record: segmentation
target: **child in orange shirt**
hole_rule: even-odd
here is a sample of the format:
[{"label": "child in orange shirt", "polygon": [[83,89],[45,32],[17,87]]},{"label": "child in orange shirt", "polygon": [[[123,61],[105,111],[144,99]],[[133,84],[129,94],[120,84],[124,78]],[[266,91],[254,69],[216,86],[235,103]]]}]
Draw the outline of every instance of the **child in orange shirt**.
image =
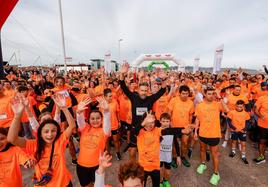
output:
[{"label": "child in orange shirt", "polygon": [[38,129],[37,136],[37,140],[27,140],[18,136],[19,127],[22,114],[24,109],[23,102],[23,95],[19,94],[14,100],[13,103],[12,108],[15,115],[9,130],[7,138],[9,142],[20,147],[25,148],[26,153],[30,155],[30,156],[34,156],[37,162],[35,166],[35,173],[34,177],[33,182],[35,186],[45,185],[46,187],[65,186],[69,187],[72,186],[71,179],[71,174],[68,170],[66,166],[66,162],[65,153],[67,144],[70,137],[75,126],[75,122],[66,105],[66,101],[64,96],[58,95],[54,98],[54,102],[58,105],[65,115],[69,125],[63,133],[61,133],[59,124],[55,121],[51,119],[46,120],[41,123]]},{"label": "child in orange shirt", "polygon": [[14,146],[7,141],[8,128],[1,128],[0,126],[0,186],[3,187],[11,187],[13,186],[22,187],[22,177],[20,167],[20,165],[22,165],[26,168],[32,167],[34,163],[34,162],[30,157],[26,155],[26,153],[22,151],[19,147]]},{"label": "child in orange shirt", "polygon": [[95,172],[99,165],[99,154],[104,152],[105,147],[107,139],[110,135],[110,119],[109,106],[106,100],[102,98],[97,98],[99,105],[104,111],[104,117],[101,112],[97,110],[92,110],[89,115],[89,124],[85,123],[84,111],[87,107],[86,106],[91,102],[91,98],[86,98],[79,103],[77,110],[77,120],[78,128],[81,133],[80,144],[80,150],[78,158],[77,171],[77,175],[81,186],[92,186],[95,181]]},{"label": "child in orange shirt", "polygon": [[160,185],[160,137],[163,135],[179,135],[182,133],[189,133],[189,129],[171,128],[162,129],[162,128],[155,127],[155,123],[156,119],[154,114],[149,113],[145,113],[143,123],[142,121],[141,127],[136,129],[137,139],[137,143],[139,158],[139,164],[144,168],[145,174],[145,179],[144,186],[146,186],[146,181],[149,176],[151,177],[152,181],[153,187],[159,187]]},{"label": "child in orange shirt", "polygon": [[227,119],[227,123],[229,126],[231,130],[231,137],[232,149],[230,154],[229,155],[230,157],[234,157],[236,155],[236,151],[237,141],[239,140],[241,144],[242,161],[246,164],[248,164],[248,162],[246,156],[246,124],[250,123],[248,120],[250,119],[250,115],[244,110],[245,103],[243,100],[239,100],[236,102],[235,109],[236,110],[228,110]]}]

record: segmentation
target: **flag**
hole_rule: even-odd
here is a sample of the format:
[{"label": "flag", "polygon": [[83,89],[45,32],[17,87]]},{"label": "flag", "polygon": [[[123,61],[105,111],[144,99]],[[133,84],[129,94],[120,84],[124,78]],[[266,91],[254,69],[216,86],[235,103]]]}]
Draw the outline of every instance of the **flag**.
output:
[{"label": "flag", "polygon": [[16,5],[18,1],[19,0],[0,0],[0,31],[5,22],[8,17]]},{"label": "flag", "polygon": [[199,63],[200,57],[199,56],[194,59],[193,73],[197,73],[195,72],[199,71]]},{"label": "flag", "polygon": [[222,57],[223,59],[224,44],[220,45],[220,46],[216,48],[215,53],[214,59],[213,74],[215,74],[220,71],[221,67]]}]

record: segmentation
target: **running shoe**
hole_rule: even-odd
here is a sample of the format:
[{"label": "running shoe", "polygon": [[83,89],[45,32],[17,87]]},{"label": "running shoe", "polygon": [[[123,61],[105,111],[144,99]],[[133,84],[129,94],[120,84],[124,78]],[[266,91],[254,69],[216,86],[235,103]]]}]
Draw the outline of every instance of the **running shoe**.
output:
[{"label": "running shoe", "polygon": [[73,160],[72,158],[72,165],[77,165],[77,159]]},{"label": "running shoe", "polygon": [[182,160],[182,164],[186,167],[190,167],[190,164],[188,160],[184,157],[182,157],[181,160]]},{"label": "running shoe", "polygon": [[242,162],[243,160],[244,164],[248,165],[250,163],[248,162],[246,157],[242,157]]},{"label": "running shoe", "polygon": [[171,187],[171,185],[168,180],[164,180],[163,183],[164,187]]},{"label": "running shoe", "polygon": [[116,160],[119,161],[122,159],[121,154],[120,153],[116,153]]},{"label": "running shoe", "polygon": [[234,156],[235,158],[236,153],[233,151],[231,151],[229,155],[229,157],[233,158]]},{"label": "running shoe", "polygon": [[173,159],[171,163],[171,167],[174,168],[178,168],[178,166],[176,160]]},{"label": "running shoe", "polygon": [[213,173],[212,177],[210,179],[210,184],[214,185],[214,186],[218,185],[218,184],[220,180],[220,175],[218,174]]},{"label": "running shoe", "polygon": [[266,162],[265,157],[262,155],[261,155],[256,158],[252,160],[257,164],[261,164]]},{"label": "running shoe", "polygon": [[202,165],[201,163],[197,169],[197,173],[199,174],[203,174],[207,168],[207,166],[206,165],[202,163]]}]

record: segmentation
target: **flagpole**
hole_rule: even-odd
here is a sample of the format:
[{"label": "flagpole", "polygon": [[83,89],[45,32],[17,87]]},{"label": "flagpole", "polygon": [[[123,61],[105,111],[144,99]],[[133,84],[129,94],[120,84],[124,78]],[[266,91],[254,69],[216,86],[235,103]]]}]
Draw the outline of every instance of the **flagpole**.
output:
[{"label": "flagpole", "polygon": [[62,46],[63,50],[64,64],[65,74],[67,74],[67,68],[66,59],[66,55],[65,40],[64,33],[63,20],[62,11],[61,0],[57,1],[59,2],[59,8],[60,16],[61,30]]}]

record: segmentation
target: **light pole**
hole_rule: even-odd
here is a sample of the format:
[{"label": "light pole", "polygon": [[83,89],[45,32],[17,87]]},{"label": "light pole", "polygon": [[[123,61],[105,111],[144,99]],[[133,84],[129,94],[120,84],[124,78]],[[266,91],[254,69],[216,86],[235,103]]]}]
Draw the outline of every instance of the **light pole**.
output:
[{"label": "light pole", "polygon": [[64,64],[65,74],[67,74],[67,70],[66,57],[65,42],[64,33],[63,20],[62,13],[61,0],[57,1],[59,2],[59,8],[60,16],[61,30],[62,44],[63,50]]},{"label": "light pole", "polygon": [[118,55],[119,53],[118,58],[118,63],[121,64],[121,53],[120,44],[123,40],[124,39],[119,39],[118,42]]}]

